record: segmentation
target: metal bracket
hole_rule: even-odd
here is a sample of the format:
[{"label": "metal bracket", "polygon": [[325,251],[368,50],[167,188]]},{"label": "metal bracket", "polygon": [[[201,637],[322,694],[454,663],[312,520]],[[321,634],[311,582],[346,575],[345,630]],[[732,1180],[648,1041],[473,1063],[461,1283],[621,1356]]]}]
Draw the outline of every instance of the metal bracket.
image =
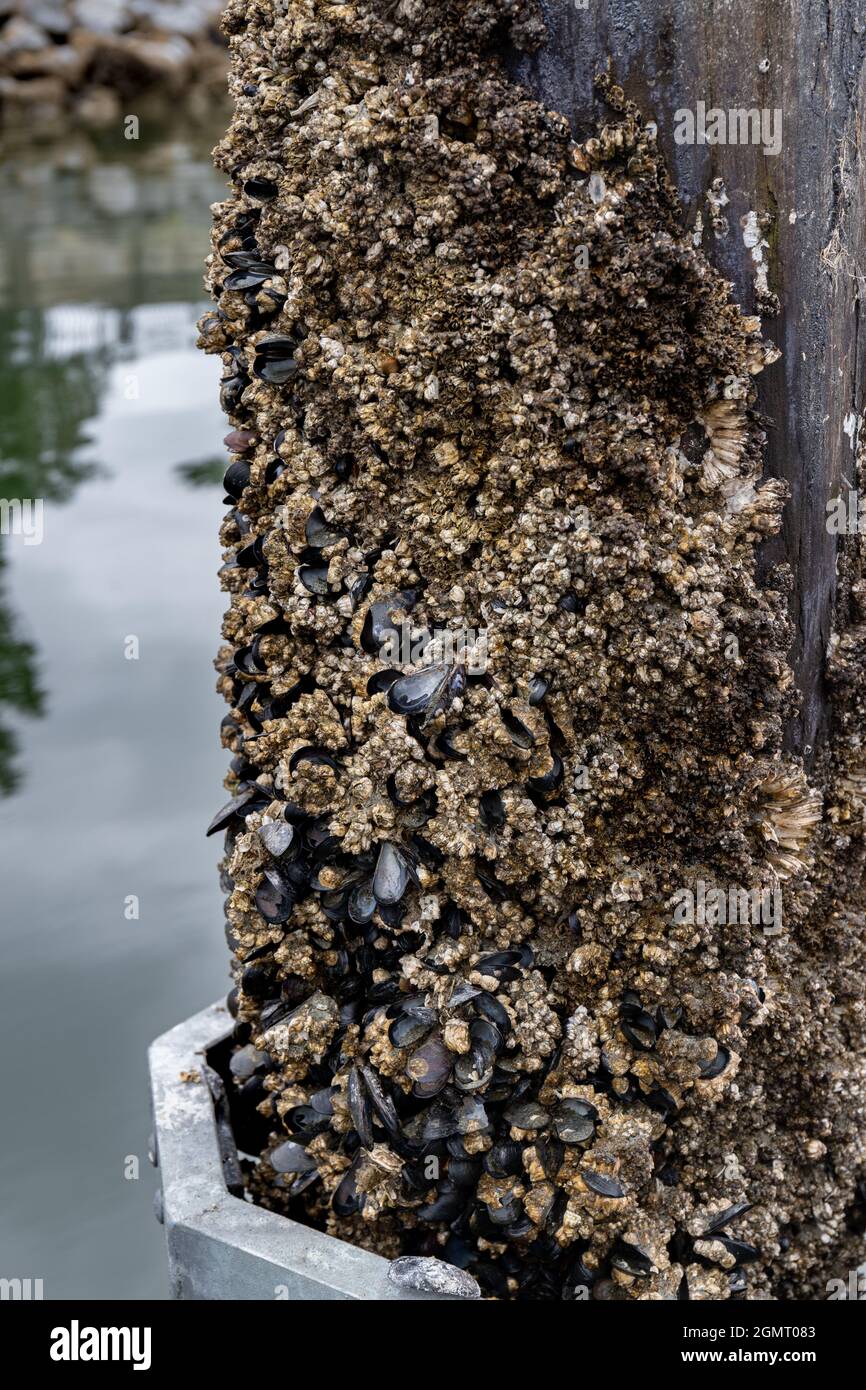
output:
[{"label": "metal bracket", "polygon": [[149,1052],[156,1157],[159,1168],[172,1297],[183,1300],[319,1300],[429,1301],[433,1296],[401,1289],[387,1281],[388,1260],[234,1196],[227,1190],[213,1101],[204,1074],[207,1053],[230,1035],[231,1019],[220,1002],[195,1015],[155,1040]]}]

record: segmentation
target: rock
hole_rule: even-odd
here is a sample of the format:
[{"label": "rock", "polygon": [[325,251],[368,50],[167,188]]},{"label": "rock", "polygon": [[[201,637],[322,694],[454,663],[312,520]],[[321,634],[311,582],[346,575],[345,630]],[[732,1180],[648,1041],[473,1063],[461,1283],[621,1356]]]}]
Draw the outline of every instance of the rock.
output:
[{"label": "rock", "polygon": [[124,44],[124,50],[128,57],[143,69],[150,80],[159,81],[173,78],[183,74],[189,65],[192,55],[192,47],[186,39],[179,35],[164,38],[152,37],[140,37],[136,35],[128,38]]},{"label": "rock", "polygon": [[107,86],[92,87],[82,94],[76,105],[76,112],[79,120],[85,125],[93,129],[108,127],[119,120],[121,112],[121,104],[118,94]]},{"label": "rock", "polygon": [[6,60],[20,53],[27,52],[36,52],[50,45],[50,40],[44,30],[27,18],[19,15],[10,19],[0,34],[0,60]]},{"label": "rock", "polygon": [[28,18],[51,36],[63,36],[69,33],[72,26],[72,21],[67,9],[60,0],[32,0],[28,5]]},{"label": "rock", "polygon": [[456,1297],[476,1300],[481,1298],[481,1289],[474,1277],[467,1272],[434,1257],[405,1256],[392,1260],[389,1265],[388,1280],[399,1288],[410,1289],[443,1297]]},{"label": "rock", "polygon": [[99,34],[118,34],[129,24],[129,15],[125,0],[74,0],[72,11],[75,22],[81,28]]},{"label": "rock", "polygon": [[135,17],[143,27],[151,27],[167,34],[178,34],[192,39],[217,20],[221,6],[213,0],[181,0],[177,3],[166,3],[162,0],[135,0],[130,7]]}]

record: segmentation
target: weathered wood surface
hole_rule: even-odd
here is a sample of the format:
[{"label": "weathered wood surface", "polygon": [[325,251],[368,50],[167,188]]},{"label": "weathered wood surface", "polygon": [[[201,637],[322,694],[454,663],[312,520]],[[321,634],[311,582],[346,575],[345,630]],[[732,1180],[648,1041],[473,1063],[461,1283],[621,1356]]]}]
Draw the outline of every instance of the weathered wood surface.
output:
[{"label": "weathered wood surface", "polygon": [[[657,128],[690,228],[701,210],[705,225],[702,243],[711,260],[733,284],[736,298],[749,311],[756,311],[755,266],[742,234],[749,213],[772,219],[765,233],[769,288],[781,301],[778,316],[765,318],[765,332],[782,350],[783,358],[759,377],[759,406],[768,418],[767,474],[787,479],[791,492],[781,536],[764,547],[763,569],[786,558],[796,576],[791,611],[797,629],[792,658],[803,701],[800,716],[788,731],[789,747],[810,757],[827,729],[828,713],[822,670],[833,617],[838,539],[826,529],[826,502],[854,481],[853,423],[862,420],[866,382],[866,332],[862,302],[866,261],[866,166],[862,150],[866,120],[866,0],[589,0],[584,10],[572,0],[541,0],[550,34],[550,45],[530,60],[516,60],[513,73],[551,107],[566,113],[579,136],[600,111],[593,94],[593,75],[610,60],[613,75]],[[753,144],[677,144],[674,113],[703,101],[707,107],[781,110],[781,149],[776,156]],[[720,236],[707,224],[706,192],[720,176],[730,202],[723,210],[729,230]]]}]

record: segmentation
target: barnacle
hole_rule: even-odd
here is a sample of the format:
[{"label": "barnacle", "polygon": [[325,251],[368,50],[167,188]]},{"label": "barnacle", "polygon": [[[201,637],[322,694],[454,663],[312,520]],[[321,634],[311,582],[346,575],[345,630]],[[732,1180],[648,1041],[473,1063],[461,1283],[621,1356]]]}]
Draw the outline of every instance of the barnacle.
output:
[{"label": "barnacle", "polygon": [[773,770],[758,787],[760,825],[761,833],[770,847],[770,861],[783,880],[803,872],[809,864],[808,847],[822,815],[822,796],[809,786],[801,769],[782,769]]},{"label": "barnacle", "polygon": [[[866,973],[855,917],[820,928],[820,895],[833,878],[819,785],[783,753],[783,726],[795,709],[784,585],[757,581],[757,544],[777,527],[785,490],[773,479],[759,485],[762,443],[752,378],[774,355],[681,226],[653,132],[609,77],[598,81],[610,118],[578,147],[566,123],[508,79],[501,44],[535,45],[543,35],[535,1],[230,3],[225,18],[234,60],[235,120],[218,153],[233,190],[217,208],[209,280],[218,307],[202,321],[202,345],[224,358],[223,403],[231,419],[221,579],[231,601],[218,663],[232,799],[212,824],[228,836],[223,870],[236,1025],[235,1109],[247,1152],[264,1156],[248,1178],[254,1200],[388,1255],[439,1256],[476,1274],[486,1295],[502,1298],[637,1298],[758,1296],[813,1287],[844,1240],[845,1212],[864,1153],[854,1037]],[[752,916],[671,913],[672,897],[722,885],[739,912],[784,880],[785,933]],[[833,1174],[804,1168],[804,1143],[833,1134]],[[856,642],[840,636],[833,673],[857,691]],[[824,1214],[782,1240],[792,1213],[811,1213],[817,1180]],[[710,442],[701,468],[687,457],[695,421]],[[832,929],[834,948],[817,966],[810,943]]]}]

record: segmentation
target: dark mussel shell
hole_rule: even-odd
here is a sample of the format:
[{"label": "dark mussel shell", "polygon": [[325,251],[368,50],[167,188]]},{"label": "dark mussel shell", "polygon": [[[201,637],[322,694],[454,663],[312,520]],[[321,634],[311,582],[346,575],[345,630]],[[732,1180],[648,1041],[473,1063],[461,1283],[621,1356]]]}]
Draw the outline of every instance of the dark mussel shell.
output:
[{"label": "dark mussel shell", "polygon": [[715,1058],[708,1062],[699,1063],[701,1080],[709,1080],[714,1079],[723,1073],[731,1059],[729,1050],[723,1046],[719,1046]]},{"label": "dark mussel shell", "polygon": [[257,176],[245,181],[243,185],[244,194],[251,199],[260,202],[269,201],[275,198],[278,192],[278,185],[273,180]]},{"label": "dark mussel shell", "polygon": [[257,890],[255,900],[257,910],[269,923],[280,924],[287,921],[291,915],[296,901],[296,893],[291,883],[274,867],[267,867],[264,872],[264,876]]}]

